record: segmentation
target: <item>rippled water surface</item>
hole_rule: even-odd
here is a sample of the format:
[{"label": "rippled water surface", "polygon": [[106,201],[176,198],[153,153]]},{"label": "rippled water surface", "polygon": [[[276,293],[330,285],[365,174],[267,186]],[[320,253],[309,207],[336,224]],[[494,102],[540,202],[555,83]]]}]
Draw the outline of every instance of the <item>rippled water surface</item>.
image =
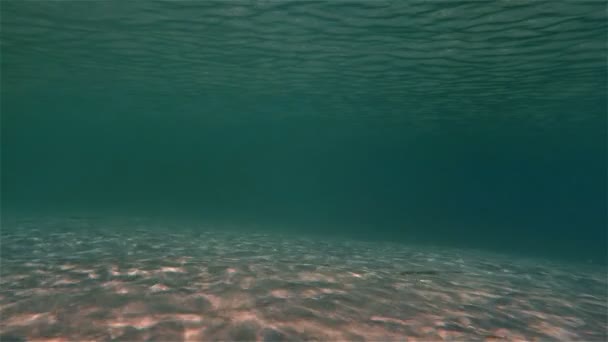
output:
[{"label": "rippled water surface", "polygon": [[[595,102],[604,98],[606,90],[606,7],[602,1],[371,1],[175,1],[171,2],[135,1],[109,1],[31,2],[3,1],[3,50],[4,80],[14,92],[58,86],[76,87],[90,81],[87,87],[99,91],[108,91],[118,85],[126,91],[146,90],[195,96],[221,92],[247,92],[249,96],[282,96],[286,94],[330,96],[331,104],[349,111],[335,114],[351,116],[379,115],[397,120],[429,120],[438,116],[450,119],[473,116],[533,115],[537,120],[551,120],[549,113],[578,96]],[[360,107],[352,104],[361,96],[383,99],[385,110],[374,114],[376,104]],[[580,119],[597,113],[573,113],[571,119]],[[407,113],[400,113],[403,106],[408,108]]]}]

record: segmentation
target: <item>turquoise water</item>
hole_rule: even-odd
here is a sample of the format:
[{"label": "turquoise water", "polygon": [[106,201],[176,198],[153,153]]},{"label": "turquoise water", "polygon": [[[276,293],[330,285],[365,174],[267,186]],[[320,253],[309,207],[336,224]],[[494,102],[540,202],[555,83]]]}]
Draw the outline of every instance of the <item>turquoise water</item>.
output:
[{"label": "turquoise water", "polygon": [[606,172],[607,14],[604,1],[532,1],[475,2],[397,1],[164,1],[1,1],[2,216],[76,215],[131,216],[237,226],[254,231],[452,246],[564,259],[593,264],[606,263]]},{"label": "turquoise water", "polygon": [[0,237],[0,341],[402,341],[479,340],[606,341],[608,329],[607,210],[608,13],[605,1],[548,0],[472,1],[280,1],[276,0],[224,1],[1,1],[0,6],[1,222]]}]

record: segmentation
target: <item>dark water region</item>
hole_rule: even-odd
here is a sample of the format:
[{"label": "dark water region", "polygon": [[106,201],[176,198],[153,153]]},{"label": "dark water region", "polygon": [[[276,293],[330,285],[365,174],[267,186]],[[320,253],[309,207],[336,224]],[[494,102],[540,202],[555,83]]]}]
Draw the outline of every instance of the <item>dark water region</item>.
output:
[{"label": "dark water region", "polygon": [[[0,332],[23,338],[151,339],[171,330],[185,339],[232,338],[233,328],[257,339],[394,339],[401,335],[425,339],[534,338],[603,340],[606,336],[606,291],[608,182],[607,99],[608,18],[605,1],[534,0],[490,1],[243,1],[4,1],[0,1],[0,59],[2,259],[2,313]],[[222,247],[238,242],[243,254],[223,263],[216,249],[201,256],[189,239],[208,247],[196,232],[202,226],[236,237],[217,239]],[[79,302],[100,329],[77,333],[67,322],[71,313],[55,309],[80,290]],[[171,293],[160,305],[179,307],[189,296],[206,295],[200,317],[190,312],[156,310],[140,303],[165,290]],[[204,258],[210,263],[193,267],[145,264],[149,258],[174,252],[176,258]],[[261,265],[256,272],[245,264],[270,251],[272,244],[285,244],[280,256],[286,264]],[[382,295],[407,296],[415,292],[427,303],[417,311],[402,302],[382,303]],[[180,235],[163,249],[115,244],[128,236],[138,246],[169,237],[168,229]],[[296,256],[306,257],[296,239],[314,239],[307,246],[320,255],[307,266],[298,265]],[[280,281],[250,292],[248,287],[265,276],[265,266],[273,268]],[[413,290],[399,277],[431,278],[431,289]],[[465,270],[443,266],[460,253],[472,253]],[[332,271],[336,283],[349,277],[363,283],[342,288],[325,283]],[[508,327],[507,320],[534,317],[534,326]],[[325,292],[340,297],[320,304],[306,296]],[[320,326],[311,315],[333,312],[333,322]],[[380,247],[389,242],[416,250],[417,255]],[[271,297],[268,311],[256,305],[257,295]],[[90,304],[96,293],[110,299],[107,306]],[[350,269],[355,258],[374,276]],[[368,334],[346,324],[367,321]],[[277,307],[288,310],[288,322],[279,322]],[[87,257],[85,242],[99,236]],[[36,247],[15,250],[24,240]],[[149,225],[128,226],[137,217]],[[352,249],[347,241],[370,244]],[[473,288],[488,285],[486,292],[475,294]],[[458,323],[439,318],[456,314]],[[203,328],[201,316],[214,320]],[[531,259],[543,265],[534,272]],[[186,283],[204,277],[200,286]],[[343,333],[325,336],[334,327]],[[32,300],[40,305],[28,312]]]}]

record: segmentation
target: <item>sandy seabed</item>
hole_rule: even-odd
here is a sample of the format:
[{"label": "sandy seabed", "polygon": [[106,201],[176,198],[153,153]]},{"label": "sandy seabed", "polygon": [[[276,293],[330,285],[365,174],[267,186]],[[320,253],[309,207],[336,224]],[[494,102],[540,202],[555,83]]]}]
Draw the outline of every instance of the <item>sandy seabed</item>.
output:
[{"label": "sandy seabed", "polygon": [[607,269],[598,266],[566,264],[544,260],[528,259],[477,251],[315,238],[299,238],[257,233],[220,232],[206,229],[176,230],[169,227],[150,227],[143,222],[101,223],[91,219],[71,219],[61,220],[21,219],[3,223],[1,239],[0,300],[0,341],[210,341],[215,340],[306,341],[434,341],[523,340],[604,341],[608,338]]}]

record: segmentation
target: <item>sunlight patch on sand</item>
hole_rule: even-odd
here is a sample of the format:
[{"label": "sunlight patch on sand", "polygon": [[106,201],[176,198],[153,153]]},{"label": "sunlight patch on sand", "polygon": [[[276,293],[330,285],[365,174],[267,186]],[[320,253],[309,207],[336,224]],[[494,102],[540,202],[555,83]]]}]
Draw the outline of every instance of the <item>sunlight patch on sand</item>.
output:
[{"label": "sunlight patch on sand", "polygon": [[56,281],[51,285],[55,286],[68,285],[78,284],[80,282],[78,281],[73,279],[67,278],[63,278]]},{"label": "sunlight patch on sand", "polygon": [[63,271],[71,270],[77,267],[75,266],[77,265],[71,264],[64,264],[60,266],[59,265],[59,269]]},{"label": "sunlight patch on sand", "polygon": [[154,285],[149,288],[151,292],[159,292],[168,291],[169,289],[170,288],[165,285],[159,283]]},{"label": "sunlight patch on sand", "polygon": [[303,281],[310,282],[322,282],[335,283],[336,281],[335,277],[324,275],[324,274],[309,272],[300,272],[298,275],[299,279]]},{"label": "sunlight patch on sand", "polygon": [[281,298],[283,299],[291,297],[289,291],[281,289],[275,289],[277,290],[273,290],[270,292],[271,296],[275,297],[276,298]]},{"label": "sunlight patch on sand", "polygon": [[202,321],[202,316],[194,314],[175,314],[170,316],[172,320],[177,320],[183,322],[194,323],[198,323]]},{"label": "sunlight patch on sand", "polygon": [[548,336],[554,339],[564,341],[575,341],[581,339],[577,335],[561,327],[556,326],[546,321],[543,321],[536,324],[532,325],[535,330],[539,331]]},{"label": "sunlight patch on sand", "polygon": [[137,329],[144,329],[156,325],[159,321],[153,317],[149,316],[145,316],[143,317],[137,317],[126,319],[125,318],[112,321],[108,322],[107,325],[112,328],[120,328],[129,326],[133,327]]},{"label": "sunlight patch on sand", "polygon": [[166,273],[186,273],[186,272],[183,268],[179,267],[162,267],[159,272]]},{"label": "sunlight patch on sand", "polygon": [[322,288],[318,290],[324,294],[346,294],[347,292],[343,290],[333,289],[326,288]]},{"label": "sunlight patch on sand", "polygon": [[9,319],[3,323],[7,326],[27,326],[35,323],[39,323],[43,322],[48,324],[57,323],[56,317],[48,313],[31,313],[29,314],[21,314],[13,316]]},{"label": "sunlight patch on sand", "polygon": [[114,265],[112,266],[111,266],[109,271],[110,275],[115,276],[120,276],[121,274],[118,267]]},{"label": "sunlight patch on sand", "polygon": [[414,323],[416,323],[411,320],[404,320],[395,318],[380,316],[374,316],[370,317],[370,320],[374,322],[391,323],[402,325],[410,325]]},{"label": "sunlight patch on sand", "polygon": [[183,337],[185,342],[193,342],[204,341],[203,336],[204,328],[189,328],[185,329]]},{"label": "sunlight patch on sand", "polygon": [[146,276],[150,274],[150,272],[149,271],[141,270],[136,268],[132,268],[128,270],[126,274],[129,276],[137,276],[141,275],[142,276]]},{"label": "sunlight patch on sand", "polygon": [[319,295],[319,291],[314,289],[308,289],[300,292],[300,296],[306,298],[311,298],[316,297]]}]

